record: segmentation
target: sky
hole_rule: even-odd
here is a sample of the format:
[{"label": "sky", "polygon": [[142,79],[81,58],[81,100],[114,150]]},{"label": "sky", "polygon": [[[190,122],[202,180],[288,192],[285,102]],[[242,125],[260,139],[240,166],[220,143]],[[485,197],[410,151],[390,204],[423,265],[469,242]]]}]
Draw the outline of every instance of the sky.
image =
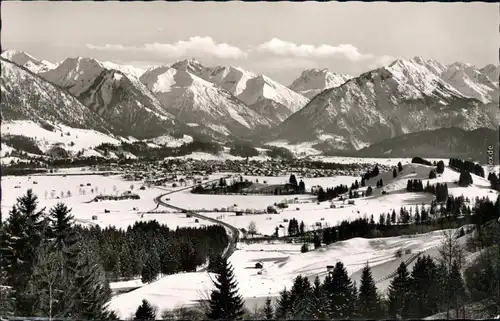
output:
[{"label": "sky", "polygon": [[89,1],[75,2],[10,1],[1,3],[2,25],[2,50],[9,49],[25,51],[37,58],[56,63],[68,57],[92,57],[100,60],[145,67],[170,63],[192,57],[207,66],[232,65],[266,75],[288,85],[306,69],[317,68],[355,76],[389,63],[398,58],[407,59],[417,56],[435,59],[446,64],[461,61],[481,67],[491,63],[498,64],[499,47],[498,34],[499,16],[498,5],[494,3],[395,3],[279,2],[275,3],[265,2],[95,2]]}]

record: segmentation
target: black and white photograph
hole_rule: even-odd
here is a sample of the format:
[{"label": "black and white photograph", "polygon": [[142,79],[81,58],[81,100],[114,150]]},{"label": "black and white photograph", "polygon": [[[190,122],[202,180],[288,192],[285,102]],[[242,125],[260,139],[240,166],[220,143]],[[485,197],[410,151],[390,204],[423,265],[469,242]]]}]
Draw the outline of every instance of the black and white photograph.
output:
[{"label": "black and white photograph", "polygon": [[0,107],[1,130],[0,249],[0,321],[147,320],[410,320],[500,319],[500,118],[499,5],[492,2],[347,2],[229,1],[225,2],[111,1],[1,1]]}]

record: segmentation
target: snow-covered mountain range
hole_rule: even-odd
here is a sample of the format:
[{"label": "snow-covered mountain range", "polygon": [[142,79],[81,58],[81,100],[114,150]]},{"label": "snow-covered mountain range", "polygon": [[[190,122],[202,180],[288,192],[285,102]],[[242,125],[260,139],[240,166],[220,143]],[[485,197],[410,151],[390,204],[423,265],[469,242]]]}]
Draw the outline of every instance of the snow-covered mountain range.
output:
[{"label": "snow-covered mountain range", "polygon": [[35,73],[46,71],[57,67],[57,65],[44,60],[38,60],[32,56],[27,53],[22,51],[10,50],[6,50],[2,52],[1,57],[11,61],[15,63],[20,66],[24,67]]},{"label": "snow-covered mountain range", "polygon": [[188,71],[167,66],[162,66],[150,70],[141,76],[140,80],[159,100],[180,121],[191,125],[205,131],[210,130],[226,135],[246,136],[259,126],[270,127],[270,122],[252,110],[225,89],[203,79]]},{"label": "snow-covered mountain range", "polygon": [[1,95],[2,107],[0,111],[2,116],[2,120],[30,120],[40,123],[59,123],[76,128],[95,129],[104,132],[112,132],[114,128],[101,117],[93,112],[72,95],[62,90],[29,70],[3,58],[0,58],[1,68]]},{"label": "snow-covered mountain range", "polygon": [[494,96],[498,97],[498,86],[482,77],[480,71],[472,66],[458,63],[446,66],[432,60],[427,60],[417,57],[410,60],[399,59],[387,66],[363,74],[350,80],[338,87],[328,89],[316,96],[302,109],[283,122],[270,135],[269,140],[276,140],[292,142],[314,142],[320,146],[343,150],[359,149],[381,140],[408,133],[447,127],[456,127],[468,130],[472,130],[482,127],[495,128],[499,121],[498,107],[495,102]]},{"label": "snow-covered mountain range", "polygon": [[179,61],[174,64],[145,69],[81,57],[69,58],[55,64],[39,60],[24,52],[9,50],[2,52],[2,117],[6,120],[28,120],[96,130],[117,137],[130,137],[144,139],[180,134],[199,135],[225,141],[243,137],[261,139],[264,133],[264,142],[285,141],[289,144],[308,142],[321,149],[346,151],[360,149],[373,143],[408,133],[451,127],[472,130],[483,127],[493,128],[498,125],[499,66],[490,65],[480,68],[464,63],[445,65],[434,60],[417,57],[407,60],[399,59],[389,65],[354,77],[318,69],[306,70],[288,87],[268,77],[234,66],[207,67],[193,59]]},{"label": "snow-covered mountain range", "polygon": [[264,75],[259,75],[241,68],[232,66],[206,67],[193,59],[178,62],[172,65],[173,68],[185,71],[189,73],[227,90],[254,111],[263,116],[273,124],[278,124],[307,104],[309,99],[277,82]]},{"label": "snow-covered mountain range", "polygon": [[79,58],[68,58],[62,62],[54,69],[39,73],[41,77],[67,90],[79,99],[81,103],[103,118],[115,128],[115,134],[126,137],[131,136],[138,138],[149,138],[162,135],[174,131],[175,117],[167,111],[154,95],[135,77],[131,74],[125,73],[116,69],[112,69],[95,59],[77,57]]}]

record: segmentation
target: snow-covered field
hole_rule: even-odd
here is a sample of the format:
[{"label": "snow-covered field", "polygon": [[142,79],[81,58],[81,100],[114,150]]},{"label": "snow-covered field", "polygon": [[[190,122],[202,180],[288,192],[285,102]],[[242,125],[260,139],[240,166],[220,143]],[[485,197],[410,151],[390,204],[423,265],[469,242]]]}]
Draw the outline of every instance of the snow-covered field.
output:
[{"label": "snow-covered field", "polygon": [[[215,218],[220,218],[224,221],[238,228],[248,228],[249,223],[253,221],[256,225],[259,234],[271,235],[280,224],[285,227],[279,229],[279,234],[283,236],[289,224],[285,221],[295,217],[299,222],[303,220],[308,230],[315,229],[318,222],[323,226],[333,226],[343,220],[350,220],[374,215],[376,222],[380,214],[390,213],[394,209],[398,213],[401,206],[409,207],[424,204],[429,205],[434,197],[431,193],[410,193],[406,191],[407,179],[420,179],[425,184],[447,183],[450,195],[468,197],[473,201],[475,197],[489,197],[492,201],[496,199],[497,192],[489,189],[490,183],[484,178],[473,175],[474,186],[468,187],[460,187],[453,182],[459,180],[459,173],[448,168],[436,179],[428,180],[428,174],[435,167],[416,164],[406,164],[398,177],[393,178],[392,171],[383,173],[376,177],[366,181],[366,187],[359,190],[363,190],[371,185],[374,189],[373,196],[353,200],[355,204],[351,205],[343,201],[334,201],[335,208],[330,208],[331,202],[323,202],[318,205],[314,196],[301,195],[296,202],[293,196],[215,195],[207,195],[191,194],[189,190],[184,191],[171,195],[171,204],[184,208],[193,209],[204,209],[227,208],[237,205],[233,212],[220,213],[215,211],[203,214]],[[316,185],[331,187],[341,184],[349,185],[360,177],[338,176],[340,177],[304,179],[307,188]],[[237,217],[235,211],[250,209],[264,210],[269,206],[287,200],[290,206],[279,214],[246,214]],[[249,180],[262,182],[266,181],[270,184],[277,184],[286,182],[289,177],[257,177],[243,176]],[[384,185],[383,189],[376,189],[375,184],[378,179],[383,179]],[[388,194],[382,195],[385,190]]]},{"label": "snow-covered field", "polygon": [[[421,235],[374,239],[357,238],[333,244],[315,251],[300,253],[300,244],[276,243],[240,244],[230,259],[234,267],[240,290],[250,309],[257,303],[262,306],[265,296],[275,297],[285,286],[290,287],[294,278],[300,274],[313,278],[317,275],[324,277],[327,265],[333,265],[337,260],[341,260],[354,280],[359,282],[359,270],[368,262],[372,267],[375,280],[379,280],[393,272],[402,261],[419,251],[436,256],[438,247],[444,237],[441,231]],[[191,194],[189,189],[168,195],[170,204],[189,209],[208,209],[237,206],[233,211],[251,209],[263,210],[269,205],[286,200],[290,206],[279,214],[245,215],[236,217],[235,212],[211,212],[202,214],[216,218],[222,216],[222,220],[239,228],[247,228],[251,221],[255,221],[259,234],[272,234],[278,225],[289,226],[284,220],[293,218],[304,221],[309,229],[316,228],[316,223],[332,226],[345,219],[352,219],[373,214],[377,221],[379,213],[387,213],[402,206],[410,206],[430,203],[433,196],[427,193],[408,193],[406,189],[407,179],[421,179],[425,187],[432,166],[405,163],[403,171],[394,179],[391,170],[365,182],[367,186],[373,186],[381,177],[384,183],[383,188],[374,188],[372,196],[353,200],[355,204],[345,204],[341,201],[334,201],[336,208],[330,208],[330,202],[317,203],[314,195],[288,196],[224,195],[205,195]],[[113,225],[123,229],[137,221],[155,219],[170,226],[195,226],[194,219],[181,214],[146,214],[141,218],[141,213],[155,208],[154,198],[165,192],[165,188],[150,188],[139,190],[143,183],[122,180],[119,176],[84,175],[66,176],[35,175],[20,177],[9,176],[2,178],[2,212],[7,213],[17,198],[25,193],[31,187],[39,197],[41,206],[51,207],[61,200],[71,208],[78,222],[85,224]],[[141,287],[133,291],[115,296],[109,306],[118,313],[121,318],[129,318],[143,299],[147,299],[161,310],[174,308],[180,305],[190,305],[201,299],[206,299],[212,286],[211,276],[206,271],[165,276],[153,283],[144,285],[138,280],[134,280],[111,284],[112,289]],[[463,195],[471,198],[487,196],[494,201],[499,193],[489,189],[489,183],[486,179],[472,175],[474,184],[468,188],[456,186],[460,174],[446,167],[444,172],[429,183],[447,183],[450,194],[457,196]],[[360,177],[341,176],[335,177],[303,179],[307,188],[316,185],[331,187],[341,184],[349,185]],[[141,200],[88,202],[99,193],[108,194],[119,194],[130,189],[133,184],[132,192],[140,194]],[[287,183],[289,177],[260,177],[244,176],[245,179],[273,184]],[[391,280],[376,283],[380,291],[384,292]],[[256,262],[262,262],[264,266],[260,275],[254,267]],[[396,250],[409,251],[400,258],[395,257]],[[89,171],[80,169],[67,170],[67,174]],[[230,173],[217,173],[212,180]],[[200,225],[209,223],[200,219]],[[91,220],[95,214],[97,219]],[[382,190],[389,194],[383,195]],[[285,229],[280,229],[282,235]]]},{"label": "snow-covered field", "polygon": [[[343,262],[351,276],[362,268],[367,263],[374,268],[374,277],[377,281],[394,271],[387,267],[387,263],[396,261],[396,269],[400,261],[394,256],[397,250],[416,252],[436,247],[441,244],[444,234],[440,231],[411,237],[400,237],[373,239],[358,238],[336,243],[318,250],[305,253],[300,252],[301,244],[273,243],[247,244],[239,243],[238,248],[230,258],[239,284],[239,293],[249,302],[263,301],[265,297],[276,297],[284,287],[290,288],[296,275],[308,276],[312,279],[317,275],[322,279],[326,274],[326,265],[334,265],[339,259]],[[142,299],[146,299],[158,307],[160,311],[183,305],[193,305],[198,300],[207,299],[212,288],[212,280],[215,276],[205,272],[183,273],[164,277],[153,283],[144,286],[131,292],[119,295],[113,298],[109,307],[118,312],[120,318],[127,318],[136,310]],[[259,269],[254,268],[256,262],[263,262],[262,274],[258,274]],[[380,265],[385,268],[379,269],[375,268]]]},{"label": "snow-covered field", "polygon": [[[15,203],[17,198],[25,194],[28,189],[32,189],[39,199],[39,208],[45,207],[49,209],[59,202],[63,202],[71,209],[76,221],[82,224],[96,224],[103,227],[111,225],[120,228],[126,228],[138,221],[156,220],[162,224],[166,224],[171,228],[196,225],[193,218],[187,218],[185,214],[168,213],[164,214],[145,214],[141,217],[142,213],[156,208],[154,198],[170,190],[176,190],[171,188],[157,188],[153,187],[140,190],[142,183],[123,180],[120,176],[82,175],[55,176],[50,175],[16,176],[2,177],[2,200],[1,205],[4,219],[8,217],[10,210]],[[108,195],[120,195],[126,191],[132,191],[140,196],[140,200],[130,200],[89,202],[99,194]],[[75,169],[67,170],[67,174],[74,173]],[[163,211],[170,211],[165,208],[158,208]],[[97,220],[92,220],[92,216],[97,216]],[[200,224],[212,224],[208,222],[200,222]],[[103,213],[106,209],[110,213]]]},{"label": "snow-covered field", "polygon": [[[320,161],[328,163],[336,163],[345,164],[358,163],[377,164],[386,165],[391,166],[389,165],[396,166],[400,161],[403,165],[406,164],[411,163],[412,158],[385,158],[353,157],[331,156],[316,156],[311,156],[307,158],[314,160]],[[433,162],[433,160],[437,162],[441,160],[447,165],[450,159],[432,158],[426,158],[426,160]]]}]

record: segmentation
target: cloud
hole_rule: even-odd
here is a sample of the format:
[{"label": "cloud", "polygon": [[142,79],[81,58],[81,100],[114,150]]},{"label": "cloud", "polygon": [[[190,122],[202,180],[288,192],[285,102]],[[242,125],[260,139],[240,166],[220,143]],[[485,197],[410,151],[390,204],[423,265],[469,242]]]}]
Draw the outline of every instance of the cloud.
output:
[{"label": "cloud", "polygon": [[353,62],[372,60],[377,60],[380,58],[371,54],[361,53],[356,47],[351,44],[342,44],[335,46],[324,44],[318,46],[307,44],[297,44],[276,38],[270,40],[257,46],[255,51],[281,56],[285,56],[306,59],[331,58],[332,57],[345,58]]},{"label": "cloud", "polygon": [[225,43],[217,43],[210,37],[203,37],[195,36],[190,38],[186,41],[178,41],[172,44],[153,43],[140,46],[126,46],[118,44],[116,45],[112,44],[100,45],[87,44],[86,47],[93,50],[110,51],[149,53],[164,56],[175,58],[179,58],[201,56],[207,56],[222,59],[242,59],[247,57],[247,54],[239,48]]}]

